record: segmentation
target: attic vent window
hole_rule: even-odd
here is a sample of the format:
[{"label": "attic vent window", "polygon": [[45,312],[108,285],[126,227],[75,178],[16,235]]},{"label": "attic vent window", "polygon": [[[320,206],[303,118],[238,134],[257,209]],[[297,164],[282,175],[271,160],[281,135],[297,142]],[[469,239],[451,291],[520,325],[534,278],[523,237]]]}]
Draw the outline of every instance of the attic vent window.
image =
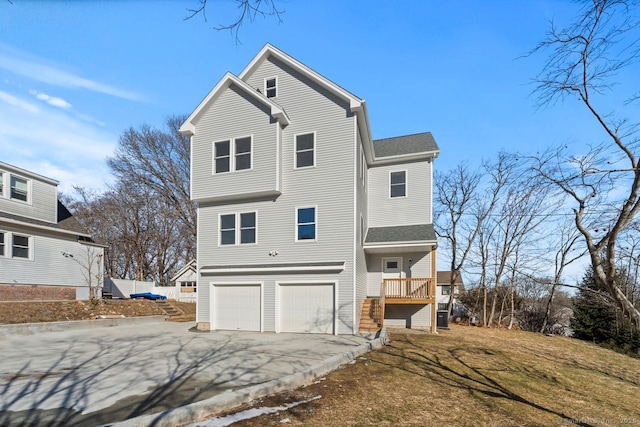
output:
[{"label": "attic vent window", "polygon": [[269,98],[276,97],[277,95],[277,79],[275,78],[270,78],[265,80],[265,92],[267,97]]}]

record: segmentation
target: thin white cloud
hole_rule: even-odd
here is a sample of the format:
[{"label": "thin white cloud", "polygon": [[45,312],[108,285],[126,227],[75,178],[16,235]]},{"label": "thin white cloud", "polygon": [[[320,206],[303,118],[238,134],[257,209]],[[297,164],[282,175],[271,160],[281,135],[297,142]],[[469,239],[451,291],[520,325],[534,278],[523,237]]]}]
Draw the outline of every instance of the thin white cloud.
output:
[{"label": "thin white cloud", "polygon": [[0,67],[18,75],[55,86],[77,89],[84,89],[117,97],[134,101],[142,101],[142,96],[133,92],[121,89],[98,82],[63,70],[58,67],[47,64],[45,60],[4,44],[0,43]]},{"label": "thin white cloud", "polygon": [[0,100],[13,107],[16,107],[31,113],[35,113],[39,111],[37,106],[26,101],[20,99],[10,94],[0,90]]},{"label": "thin white cloud", "polygon": [[110,181],[109,172],[105,162],[106,157],[112,155],[117,142],[117,136],[96,125],[96,121],[90,122],[86,118],[80,119],[75,111],[59,108],[38,108],[17,96],[0,91],[0,160],[54,178],[60,182],[60,191],[71,192],[74,185],[97,190],[103,189],[106,182]]},{"label": "thin white cloud", "polygon": [[64,99],[58,97],[54,97],[47,94],[39,92],[35,90],[30,90],[29,93],[34,96],[38,99],[43,101],[47,103],[52,106],[64,109],[71,109],[72,105]]}]

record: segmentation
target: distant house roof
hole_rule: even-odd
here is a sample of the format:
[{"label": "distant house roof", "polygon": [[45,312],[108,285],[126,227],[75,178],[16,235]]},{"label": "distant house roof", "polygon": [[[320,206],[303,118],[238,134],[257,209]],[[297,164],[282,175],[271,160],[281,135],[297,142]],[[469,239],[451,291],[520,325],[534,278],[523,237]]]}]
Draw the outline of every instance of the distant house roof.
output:
[{"label": "distant house roof", "polygon": [[381,139],[373,141],[374,153],[376,159],[388,157],[427,153],[433,153],[437,154],[440,150],[435,140],[430,132],[424,132],[424,133]]},{"label": "distant house roof", "polygon": [[5,221],[10,222],[26,224],[37,228],[41,228],[64,232],[67,234],[72,234],[86,238],[85,241],[92,242],[91,236],[87,231],[59,200],[58,202],[58,214],[57,223],[53,223],[12,214],[4,212],[0,212],[0,220],[4,219]]},{"label": "distant house roof", "polygon": [[427,241],[432,242],[436,242],[436,235],[432,224],[421,224],[417,225],[401,226],[379,227],[373,227],[368,229],[365,244],[395,243],[406,242],[423,242]]},{"label": "distant house roof", "polygon": [[197,267],[197,263],[195,259],[194,259],[184,265],[169,281],[173,282],[177,281],[180,277],[181,276],[190,270],[194,271],[195,272]]},{"label": "distant house roof", "polygon": [[[451,277],[451,271],[437,271],[437,285],[450,285]],[[460,276],[459,274],[455,281],[455,284],[461,294],[465,291],[464,284],[461,274]]]}]

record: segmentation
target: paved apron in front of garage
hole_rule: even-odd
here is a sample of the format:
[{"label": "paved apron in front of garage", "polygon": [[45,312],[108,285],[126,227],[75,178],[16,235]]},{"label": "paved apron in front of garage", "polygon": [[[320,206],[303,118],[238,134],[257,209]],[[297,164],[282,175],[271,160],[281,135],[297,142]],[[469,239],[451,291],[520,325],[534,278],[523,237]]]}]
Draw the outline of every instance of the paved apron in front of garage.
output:
[{"label": "paved apron in front of garage", "polygon": [[157,323],[26,335],[0,336],[0,425],[98,425],[178,407],[214,396],[228,390],[265,382],[297,372],[366,342],[364,337],[300,334],[282,334],[221,331],[206,333],[195,333],[188,330],[192,323]]}]

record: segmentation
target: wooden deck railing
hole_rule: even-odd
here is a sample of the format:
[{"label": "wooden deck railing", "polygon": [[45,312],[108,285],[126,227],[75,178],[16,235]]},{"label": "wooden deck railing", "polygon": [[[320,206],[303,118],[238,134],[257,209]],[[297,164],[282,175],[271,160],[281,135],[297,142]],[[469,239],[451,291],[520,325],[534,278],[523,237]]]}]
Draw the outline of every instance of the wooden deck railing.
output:
[{"label": "wooden deck railing", "polygon": [[381,286],[381,304],[384,305],[384,299],[387,303],[391,303],[390,300],[394,299],[413,300],[411,299],[421,300],[433,298],[435,297],[435,286],[432,286],[433,279],[429,278],[395,278],[393,279],[383,279]]}]

